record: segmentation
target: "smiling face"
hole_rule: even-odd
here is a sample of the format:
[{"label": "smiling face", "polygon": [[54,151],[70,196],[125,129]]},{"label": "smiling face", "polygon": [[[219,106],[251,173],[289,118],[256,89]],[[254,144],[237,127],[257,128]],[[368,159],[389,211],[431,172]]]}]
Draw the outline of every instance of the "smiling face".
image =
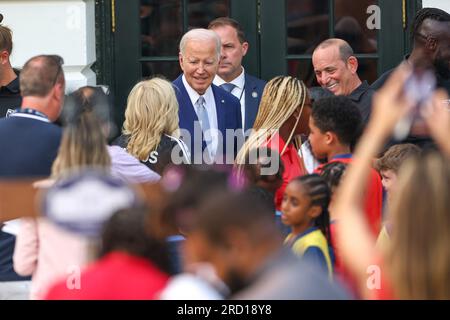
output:
[{"label": "smiling face", "polygon": [[186,43],[184,53],[179,53],[179,58],[180,66],[188,83],[199,95],[203,95],[212,82],[218,69],[218,56],[216,50],[216,45],[214,39],[208,40],[191,40]]},{"label": "smiling face", "polygon": [[246,42],[241,43],[238,38],[237,31],[232,27],[228,25],[216,27],[211,29],[218,34],[221,40],[222,48],[221,55],[221,59],[218,72],[219,76],[226,81],[229,82],[233,80],[241,74],[242,70],[242,58],[246,55],[248,48],[248,43]]},{"label": "smiling face", "polygon": [[318,48],[313,52],[312,60],[317,81],[320,86],[332,92],[336,95],[350,95],[353,90],[359,85],[360,81],[356,73],[358,65],[356,58],[352,56],[346,61],[343,61],[340,55],[339,48],[336,44],[336,46],[330,46],[323,48]]}]

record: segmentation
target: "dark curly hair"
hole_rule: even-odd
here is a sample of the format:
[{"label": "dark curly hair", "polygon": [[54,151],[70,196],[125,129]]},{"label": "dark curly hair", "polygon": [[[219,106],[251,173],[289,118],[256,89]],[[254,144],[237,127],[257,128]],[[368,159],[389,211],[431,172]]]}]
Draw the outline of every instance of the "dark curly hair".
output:
[{"label": "dark curly hair", "polygon": [[357,106],[348,98],[344,96],[334,96],[332,97],[324,98],[314,102],[311,115],[317,128],[324,133],[329,131],[330,132],[335,133],[341,143],[346,145],[353,146],[360,135],[362,127],[362,116]]},{"label": "dark curly hair", "polygon": [[172,275],[173,270],[171,265],[167,243],[163,240],[158,239],[152,235],[148,227],[151,210],[147,207],[141,206],[124,209],[118,211],[104,224],[101,239],[101,248],[99,254],[99,258],[109,253],[117,250],[124,251],[132,255],[147,259],[155,265],[161,270]]}]

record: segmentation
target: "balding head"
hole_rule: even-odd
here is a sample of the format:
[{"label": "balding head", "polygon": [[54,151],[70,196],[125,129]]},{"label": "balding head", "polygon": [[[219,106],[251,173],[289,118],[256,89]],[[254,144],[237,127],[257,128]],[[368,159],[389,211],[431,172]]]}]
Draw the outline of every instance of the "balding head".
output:
[{"label": "balding head", "polygon": [[23,97],[22,106],[29,108],[34,109],[43,113],[48,117],[50,121],[54,121],[58,118],[61,111],[62,105],[64,103],[65,85],[64,73],[62,67],[63,61],[61,57],[53,55],[41,55],[32,58],[26,62],[20,74],[20,88]]},{"label": "balding head", "polygon": [[47,96],[56,84],[64,85],[64,74],[62,68],[63,61],[61,57],[54,55],[41,55],[32,58],[26,62],[20,74],[20,86],[21,92],[24,97],[28,96],[43,97]]},{"label": "balding head", "polygon": [[347,42],[341,39],[333,38],[324,41],[317,46],[313,53],[312,60],[318,84],[337,95],[349,95],[362,83],[357,74],[358,64],[357,58],[353,55],[353,50]]},{"label": "balding head", "polygon": [[351,47],[346,41],[341,39],[336,38],[332,38],[324,41],[317,46],[313,53],[317,51],[318,49],[335,48],[339,51],[339,55],[342,61],[346,62],[350,57],[354,55],[353,49]]}]

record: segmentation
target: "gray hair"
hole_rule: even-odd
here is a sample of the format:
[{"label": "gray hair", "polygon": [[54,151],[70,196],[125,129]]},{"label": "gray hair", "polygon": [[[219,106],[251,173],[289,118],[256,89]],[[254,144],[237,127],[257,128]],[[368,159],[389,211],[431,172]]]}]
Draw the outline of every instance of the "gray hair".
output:
[{"label": "gray hair", "polygon": [[211,30],[200,28],[196,28],[198,29],[193,29],[184,34],[180,42],[179,49],[181,54],[184,55],[185,51],[186,44],[190,41],[196,40],[198,41],[202,41],[211,40],[215,41],[217,55],[219,59],[220,58],[221,50],[221,42],[220,38],[217,33]]},{"label": "gray hair", "polygon": [[335,46],[339,47],[338,48],[341,60],[345,62],[352,56],[354,55],[354,54],[353,50],[349,44],[349,43],[344,40],[336,38],[332,38],[325,40],[318,45],[314,51],[318,49],[324,49],[328,47]]}]

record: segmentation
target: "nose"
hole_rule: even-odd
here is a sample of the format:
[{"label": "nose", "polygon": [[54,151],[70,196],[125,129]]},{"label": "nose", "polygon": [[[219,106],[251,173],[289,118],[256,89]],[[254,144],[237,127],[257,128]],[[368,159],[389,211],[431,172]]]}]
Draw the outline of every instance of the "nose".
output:
[{"label": "nose", "polygon": [[322,85],[326,85],[329,81],[329,75],[327,73],[323,73],[321,79]]},{"label": "nose", "polygon": [[199,63],[199,66],[196,71],[198,72],[196,73],[203,74],[205,71],[205,66],[202,62],[200,65]]},{"label": "nose", "polygon": [[281,206],[281,210],[283,213],[287,211],[288,207],[287,201],[283,200],[282,201]]}]

